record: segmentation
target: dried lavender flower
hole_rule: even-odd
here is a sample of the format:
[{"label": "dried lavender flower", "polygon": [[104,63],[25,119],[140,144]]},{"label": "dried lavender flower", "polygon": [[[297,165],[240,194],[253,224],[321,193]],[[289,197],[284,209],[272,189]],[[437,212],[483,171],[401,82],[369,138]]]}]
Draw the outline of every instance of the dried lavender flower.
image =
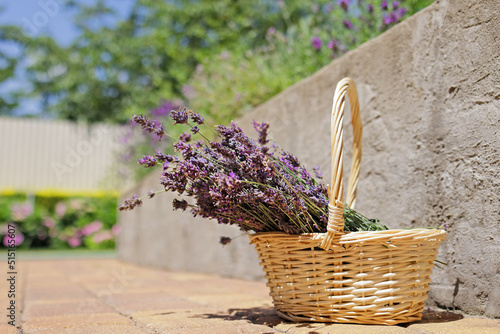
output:
[{"label": "dried lavender flower", "polygon": [[201,115],[190,110],[189,111],[189,115],[191,119],[194,123],[199,124],[199,125],[204,124],[204,119]]},{"label": "dried lavender flower", "polygon": [[224,245],[224,246],[230,243],[231,243],[232,239],[228,237],[222,236],[220,238],[220,244]]},{"label": "dried lavender flower", "polygon": [[188,120],[188,112],[186,108],[180,108],[174,111],[171,111],[170,116],[174,122],[173,125],[178,124],[187,124]]},{"label": "dried lavender flower", "polygon": [[199,131],[200,130],[198,126],[196,125],[197,126],[193,126],[190,130],[193,134],[197,134]]},{"label": "dried lavender flower", "polygon": [[138,207],[142,206],[142,201],[137,195],[133,195],[130,199],[125,200],[124,203],[120,203],[118,206],[118,210],[123,211],[127,210],[131,210],[135,208],[137,205]]},{"label": "dried lavender flower", "polygon": [[191,139],[191,135],[185,132],[179,136],[179,138],[182,142],[186,142],[186,143],[190,141]]},{"label": "dried lavender flower", "polygon": [[143,166],[147,168],[149,168],[154,167],[157,163],[157,162],[154,157],[146,155],[144,155],[143,158],[138,160],[138,163]]},{"label": "dried lavender flower", "polygon": [[182,209],[180,210],[185,211],[188,205],[187,201],[183,200],[174,199],[173,202],[173,206],[174,210]]},{"label": "dried lavender flower", "polygon": [[159,141],[161,139],[165,133],[164,129],[161,123],[155,120],[151,120],[145,117],[141,114],[139,115],[134,115],[131,120],[134,123],[141,125],[142,129],[150,133],[152,133],[159,137]]},{"label": "dried lavender flower", "polygon": [[263,146],[264,145],[266,145],[269,141],[267,139],[269,128],[269,124],[267,123],[258,123],[254,121],[253,120],[253,125],[255,130],[257,131],[259,136],[258,141],[259,144]]}]

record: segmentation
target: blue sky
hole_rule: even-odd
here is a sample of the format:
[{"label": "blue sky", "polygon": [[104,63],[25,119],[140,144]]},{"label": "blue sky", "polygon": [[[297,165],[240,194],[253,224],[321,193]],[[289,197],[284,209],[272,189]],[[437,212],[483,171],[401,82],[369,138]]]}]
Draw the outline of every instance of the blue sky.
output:
[{"label": "blue sky", "polygon": [[[63,5],[68,1],[64,0],[1,0],[0,5],[5,9],[0,15],[0,25],[18,25],[29,35],[34,35],[36,36],[44,34],[52,37],[60,44],[66,46],[70,44],[74,39],[78,37],[78,32],[72,24],[72,20],[75,14],[74,10],[69,10]],[[20,87],[29,89],[29,85],[24,77],[24,72],[21,68],[16,74],[16,78],[8,81],[0,86],[0,94],[4,95],[11,91]],[[108,0],[106,3],[116,10],[121,18],[126,17],[135,1],[133,0]],[[24,101],[15,114],[37,114],[41,111],[40,101],[36,99]],[[0,49],[5,52],[12,55],[16,54],[16,48],[13,44],[0,43]],[[94,4],[97,0],[79,0],[80,3],[88,5]]]}]

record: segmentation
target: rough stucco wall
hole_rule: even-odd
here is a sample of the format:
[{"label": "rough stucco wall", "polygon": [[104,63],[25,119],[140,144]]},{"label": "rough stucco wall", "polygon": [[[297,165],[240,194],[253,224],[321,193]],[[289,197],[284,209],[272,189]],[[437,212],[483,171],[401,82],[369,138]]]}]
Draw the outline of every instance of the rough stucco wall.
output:
[{"label": "rough stucco wall", "polygon": [[[498,38],[500,27],[495,1],[439,1],[378,37],[330,64],[314,75],[293,86],[261,106],[237,122],[249,132],[251,119],[271,122],[272,136],[286,149],[294,153],[308,166],[320,165],[328,181],[331,101],[336,83],[346,75],[355,79],[360,97],[361,115],[364,127],[361,173],[358,191],[357,209],[369,216],[378,217],[391,228],[448,225],[448,238],[441,248],[439,258],[450,265],[434,270],[430,301],[446,307],[457,307],[467,312],[500,318],[500,151],[500,86],[499,82],[500,44]],[[225,233],[213,232],[196,240],[184,234],[185,238],[165,236],[173,231],[191,229],[192,220],[186,215],[174,216],[169,205],[163,201],[151,208],[168,217],[170,223],[148,222],[139,215],[154,215],[145,204],[142,213],[123,214],[124,231],[119,248],[121,256],[127,260],[173,268],[200,270],[228,274],[228,270],[218,272],[216,266],[220,257],[207,255],[220,245],[213,244],[213,238]],[[245,245],[237,245],[243,251],[233,258],[235,265],[241,265],[255,277],[261,277],[255,264],[256,256]],[[199,259],[200,254],[181,252],[192,244],[207,252],[206,258]],[[209,222],[193,222],[208,228],[220,229],[225,228]],[[346,158],[350,151],[350,132],[346,131]],[[158,242],[158,235],[171,240]],[[229,274],[241,277],[237,269]],[[215,260],[207,266],[204,260]],[[152,187],[144,186],[143,192]]]}]

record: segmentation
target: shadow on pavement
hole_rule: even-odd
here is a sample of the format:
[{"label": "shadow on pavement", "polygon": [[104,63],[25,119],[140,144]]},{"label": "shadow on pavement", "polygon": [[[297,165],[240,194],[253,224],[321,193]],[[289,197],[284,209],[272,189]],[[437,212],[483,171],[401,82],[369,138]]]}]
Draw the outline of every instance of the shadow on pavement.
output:
[{"label": "shadow on pavement", "polygon": [[245,320],[249,321],[254,324],[264,325],[266,326],[273,327],[285,321],[278,316],[275,311],[274,307],[253,307],[255,308],[235,309],[229,309],[227,313],[207,314],[200,315],[206,319],[210,319],[237,320]]},{"label": "shadow on pavement", "polygon": [[[201,317],[205,319],[221,319],[230,321],[241,320],[246,320],[254,324],[263,325],[270,327],[274,327],[281,323],[289,323],[289,322],[279,317],[276,313],[274,307],[253,307],[255,308],[235,309],[229,309],[227,313],[207,314],[197,315],[197,317]],[[421,320],[419,321],[409,323],[399,324],[396,326],[407,327],[414,324],[429,323],[438,323],[456,321],[464,318],[465,317],[461,314],[445,311],[438,311],[427,309],[425,309]],[[298,327],[309,327],[311,323],[297,323]]]},{"label": "shadow on pavement", "polygon": [[404,327],[408,327],[413,324],[430,323],[438,323],[455,321],[465,318],[462,314],[445,311],[437,311],[429,309],[425,309],[422,314],[422,318],[420,321],[410,322],[412,323],[399,324],[398,326]]}]

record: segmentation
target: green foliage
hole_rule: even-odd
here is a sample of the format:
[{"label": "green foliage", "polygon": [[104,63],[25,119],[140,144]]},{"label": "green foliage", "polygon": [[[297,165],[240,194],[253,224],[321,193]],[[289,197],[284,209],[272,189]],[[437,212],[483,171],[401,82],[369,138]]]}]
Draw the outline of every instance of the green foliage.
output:
[{"label": "green foliage", "polygon": [[[61,46],[47,36],[35,37],[27,36],[18,26],[0,26],[0,41],[16,43],[23,51],[22,58],[31,60],[26,72],[33,89],[30,93],[19,92],[19,98],[30,96],[42,96],[46,110],[61,118],[72,120],[126,122],[131,114],[143,112],[154,107],[163,99],[181,98],[183,84],[187,81],[200,61],[210,58],[224,49],[242,48],[251,49],[260,44],[268,28],[273,25],[283,27],[297,21],[308,4],[306,0],[294,0],[289,2],[290,11],[285,20],[274,1],[234,1],[230,0],[170,1],[136,0],[132,11],[126,20],[118,20],[105,1],[100,0],[96,5],[86,6],[77,1],[68,2],[68,6],[79,12],[74,21],[81,33],[80,37],[68,47]],[[112,26],[103,24],[109,17],[114,17],[117,22]],[[10,105],[3,103],[3,109],[9,109]]]},{"label": "green foliage", "polygon": [[[334,2],[327,2],[310,6],[294,24],[288,26],[283,30],[274,27],[269,30],[265,37],[266,43],[251,50],[238,49],[230,51],[223,51],[219,55],[202,60],[187,85],[193,89],[188,99],[189,106],[194,110],[210,117],[217,123],[225,123],[240,116],[295,83],[319,70],[333,59],[341,56],[346,52],[373,38],[432,2],[427,0],[416,0],[401,2],[408,10],[403,16],[390,1],[387,9],[383,11],[380,0],[370,1],[352,1],[347,10]],[[387,23],[383,20],[392,14],[398,19],[394,22]],[[283,5],[280,12],[285,20],[287,13],[287,7]],[[315,48],[312,42],[315,38],[318,44]],[[369,10],[369,3],[373,6],[373,10]],[[348,23],[352,23],[352,28],[348,28]]]},{"label": "green foliage", "polygon": [[5,237],[8,224],[16,226],[17,234],[24,240],[18,247],[22,249],[46,247],[51,248],[67,248],[84,247],[94,249],[114,248],[115,236],[112,230],[116,223],[116,211],[117,199],[113,197],[78,197],[70,198],[37,196],[29,197],[18,195],[4,196],[0,197],[0,236],[3,241]]}]

